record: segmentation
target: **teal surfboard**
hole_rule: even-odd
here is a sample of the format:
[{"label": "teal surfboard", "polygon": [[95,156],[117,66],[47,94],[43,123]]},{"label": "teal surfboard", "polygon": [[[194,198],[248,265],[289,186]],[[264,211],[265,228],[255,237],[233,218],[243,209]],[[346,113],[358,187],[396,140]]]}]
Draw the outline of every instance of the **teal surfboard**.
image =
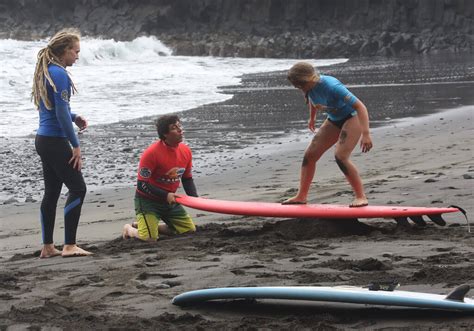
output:
[{"label": "teal surfboard", "polygon": [[367,288],[355,287],[312,287],[296,286],[284,287],[239,287],[217,288],[198,290],[183,293],[173,298],[172,303],[179,306],[185,306],[194,305],[211,300],[234,299],[268,299],[291,300],[317,301],[347,303],[411,307],[474,312],[474,300],[464,297],[471,288],[467,285],[461,285],[445,295],[395,290],[391,291],[376,290],[376,291]]}]

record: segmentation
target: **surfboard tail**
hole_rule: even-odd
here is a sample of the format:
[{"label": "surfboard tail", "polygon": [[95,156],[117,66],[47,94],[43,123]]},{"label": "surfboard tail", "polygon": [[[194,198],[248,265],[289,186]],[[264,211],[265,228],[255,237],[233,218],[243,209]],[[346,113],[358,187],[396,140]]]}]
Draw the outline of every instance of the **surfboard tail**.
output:
[{"label": "surfboard tail", "polygon": [[459,210],[464,216],[466,220],[468,229],[468,232],[471,233],[470,227],[470,223],[468,219],[466,210],[458,206],[454,205],[451,205],[447,207],[450,208],[455,208]]}]

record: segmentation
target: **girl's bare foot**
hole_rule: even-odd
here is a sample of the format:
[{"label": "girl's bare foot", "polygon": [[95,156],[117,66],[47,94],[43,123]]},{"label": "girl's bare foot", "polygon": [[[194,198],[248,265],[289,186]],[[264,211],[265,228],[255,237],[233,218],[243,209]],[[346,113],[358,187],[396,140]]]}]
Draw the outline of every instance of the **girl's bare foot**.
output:
[{"label": "girl's bare foot", "polygon": [[294,198],[290,198],[282,202],[281,204],[285,205],[298,204],[305,204],[308,202],[305,200],[300,199],[297,197],[292,197]]},{"label": "girl's bare foot", "polygon": [[49,258],[61,255],[61,251],[55,248],[54,244],[45,244],[42,249],[40,254],[40,258]]},{"label": "girl's bare foot", "polygon": [[85,250],[81,248],[76,245],[64,245],[62,253],[61,252],[62,257],[73,257],[86,256],[93,255],[93,253]]},{"label": "girl's bare foot", "polygon": [[368,205],[368,201],[367,198],[355,198],[349,206],[350,207],[361,207],[366,206]]}]

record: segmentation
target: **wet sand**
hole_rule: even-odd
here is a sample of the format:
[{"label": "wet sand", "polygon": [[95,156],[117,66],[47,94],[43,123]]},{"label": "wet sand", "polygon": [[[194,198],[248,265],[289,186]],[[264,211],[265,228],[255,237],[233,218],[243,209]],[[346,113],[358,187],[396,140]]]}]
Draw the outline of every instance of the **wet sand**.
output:
[{"label": "wet sand", "polygon": [[[81,138],[86,156],[85,175],[89,188],[78,233],[79,244],[95,253],[94,257],[38,259],[41,236],[37,217],[41,185],[39,164],[30,137],[8,139],[1,151],[3,172],[17,178],[22,192],[3,176],[4,195],[14,200],[0,206],[0,278],[0,327],[52,327],[81,329],[114,328],[137,329],[213,329],[260,328],[283,329],[409,328],[422,329],[436,328],[471,329],[474,325],[473,315],[427,310],[320,303],[273,301],[235,301],[207,304],[182,309],[169,303],[176,294],[195,289],[229,286],[327,286],[346,285],[363,286],[373,281],[398,280],[403,290],[445,294],[459,284],[472,284],[474,241],[462,214],[446,214],[447,227],[435,225],[402,227],[392,220],[375,219],[333,221],[310,219],[280,219],[223,215],[188,209],[196,221],[198,232],[193,235],[162,238],[155,244],[120,239],[121,225],[133,220],[133,196],[136,165],[141,151],[155,138],[151,118],[111,126],[93,127]],[[390,65],[383,60],[368,63],[364,59],[325,70],[341,78],[368,106],[374,126],[372,132],[375,148],[367,155],[354,151],[353,159],[362,174],[370,204],[428,206],[460,205],[471,215],[474,211],[473,194],[474,161],[472,147],[473,125],[472,71],[456,64],[449,69],[433,60],[415,64],[419,75],[408,76],[410,66],[406,62]],[[181,115],[187,131],[187,141],[195,153],[195,179],[200,195],[219,199],[261,201],[280,201],[295,193],[302,154],[311,136],[305,128],[306,112],[297,91],[286,88],[283,73],[246,77],[244,86],[222,89],[236,95],[231,101],[185,112]],[[328,151],[318,164],[318,171],[310,195],[310,202],[346,204],[352,200],[350,189]],[[59,209],[55,237],[58,244],[62,241],[62,211]],[[426,115],[400,120],[411,110],[412,115]],[[21,177],[26,165],[28,175]]]}]

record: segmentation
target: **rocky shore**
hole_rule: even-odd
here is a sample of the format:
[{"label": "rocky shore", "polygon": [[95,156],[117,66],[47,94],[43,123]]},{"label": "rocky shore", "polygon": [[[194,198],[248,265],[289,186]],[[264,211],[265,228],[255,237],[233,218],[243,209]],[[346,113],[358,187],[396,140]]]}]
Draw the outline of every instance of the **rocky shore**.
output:
[{"label": "rocky shore", "polygon": [[46,38],[65,26],[79,27],[85,36],[130,40],[143,35],[155,35],[179,55],[195,55],[292,58],[317,58],[365,56],[381,55],[385,56],[449,52],[453,53],[473,51],[473,40],[474,2],[461,0],[368,1],[321,0],[313,1],[297,0],[284,2],[275,0],[262,1],[256,0],[235,1],[231,0],[175,0],[144,0],[136,1],[124,0],[66,1],[54,0],[0,0],[0,38],[29,39]]}]

